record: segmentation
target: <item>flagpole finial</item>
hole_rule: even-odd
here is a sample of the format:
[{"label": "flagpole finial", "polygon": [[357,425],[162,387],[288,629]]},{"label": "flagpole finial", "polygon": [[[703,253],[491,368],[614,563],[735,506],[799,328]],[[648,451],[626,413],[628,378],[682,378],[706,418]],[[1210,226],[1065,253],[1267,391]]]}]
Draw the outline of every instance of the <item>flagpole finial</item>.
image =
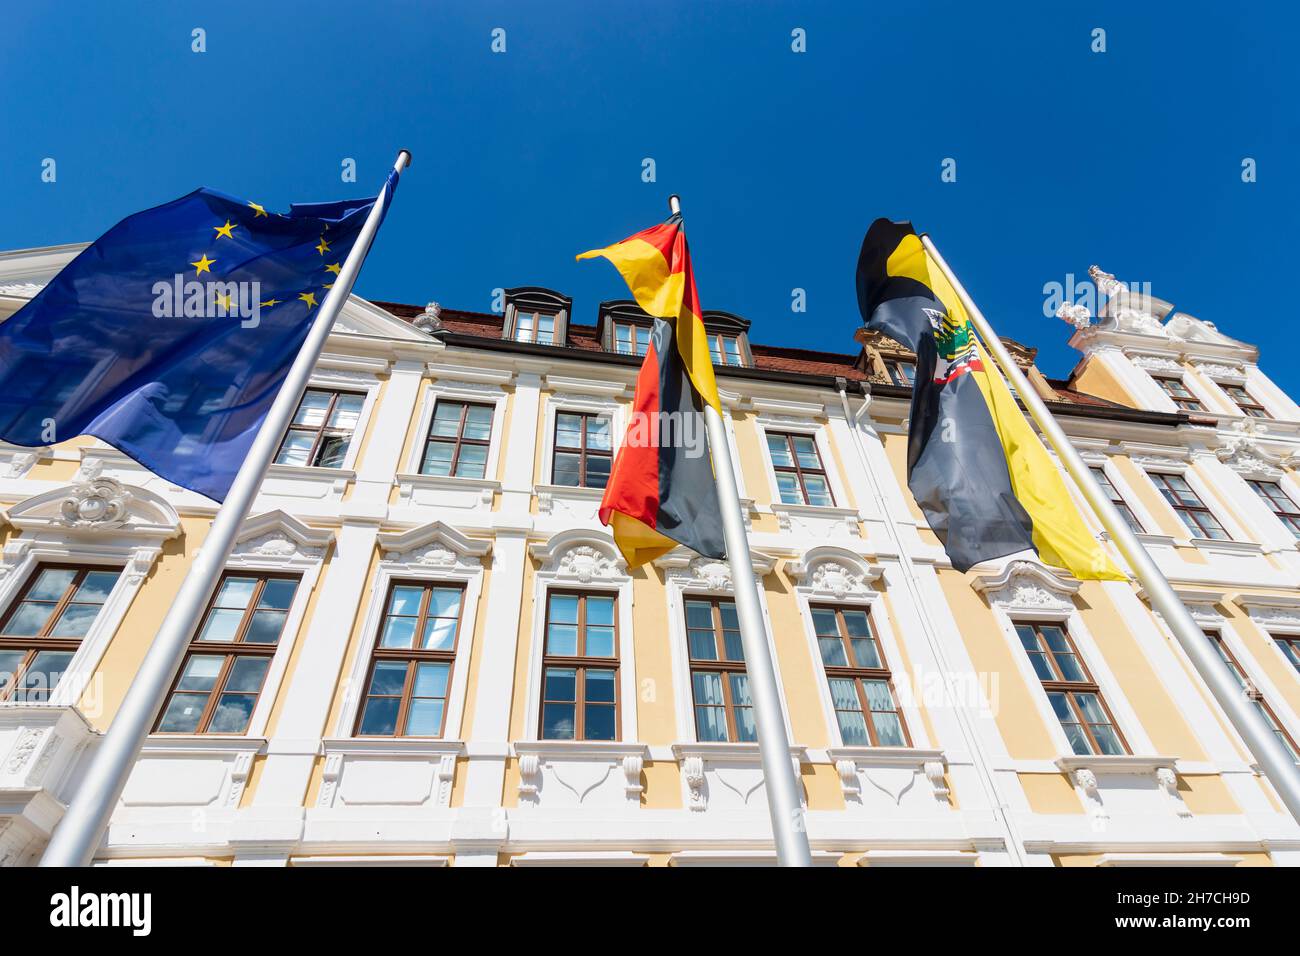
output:
[{"label": "flagpole finial", "polygon": [[680,214],[681,210],[681,206],[680,197],[676,194],[671,194],[668,198],[668,205],[672,214]]},{"label": "flagpole finial", "polygon": [[413,158],[411,153],[408,150],[400,149],[394,166],[400,171],[410,166]]}]

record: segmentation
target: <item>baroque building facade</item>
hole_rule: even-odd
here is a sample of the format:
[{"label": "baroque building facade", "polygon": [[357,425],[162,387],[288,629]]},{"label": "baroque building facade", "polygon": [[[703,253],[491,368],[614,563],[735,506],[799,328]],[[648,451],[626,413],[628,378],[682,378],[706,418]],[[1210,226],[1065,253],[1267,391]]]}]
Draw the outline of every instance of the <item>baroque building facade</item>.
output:
[{"label": "baroque building facade", "polygon": [[[603,302],[588,325],[558,291],[508,289],[501,315],[353,299],[347,304],[114,815],[96,862],[105,865],[767,865],[775,860],[726,564],[681,550],[629,571],[595,513],[625,422],[649,320],[629,301]],[[912,356],[867,333],[847,355],[757,345],[739,315],[706,313],[762,603],[817,864],[848,866],[1288,865],[1300,860],[1300,832],[1135,583],[1078,581],[1023,554],[956,573],[905,487]],[[1066,381],[1043,376],[1030,348],[1009,342],[1023,368],[1286,746],[1300,742],[1300,408],[1257,367],[1257,349],[1096,272],[1108,299],[1095,321],[1082,306],[1062,309],[1081,359]],[[90,438],[0,450],[0,866],[37,860],[205,535],[216,506]],[[14,313],[80,246],[0,254],[0,319]],[[33,397],[2,395],[4,415],[29,414]]]}]

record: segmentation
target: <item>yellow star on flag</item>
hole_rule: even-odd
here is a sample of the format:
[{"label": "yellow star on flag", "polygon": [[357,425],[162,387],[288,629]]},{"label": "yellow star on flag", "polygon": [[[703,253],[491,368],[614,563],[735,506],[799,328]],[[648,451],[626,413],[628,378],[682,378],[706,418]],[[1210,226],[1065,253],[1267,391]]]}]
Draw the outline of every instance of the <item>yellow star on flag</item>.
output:
[{"label": "yellow star on flag", "polygon": [[214,239],[222,237],[231,238],[233,239],[232,230],[237,227],[227,220],[223,226],[213,227],[216,233]]},{"label": "yellow star on flag", "polygon": [[335,263],[325,267],[327,271],[337,275],[339,274],[341,268],[339,263]]},{"label": "yellow star on flag", "polygon": [[299,299],[307,303],[309,310],[317,305],[317,304],[314,294],[309,292],[298,294]]},{"label": "yellow star on flag", "polygon": [[267,217],[268,215],[263,206],[257,203],[249,202],[247,205],[255,211],[255,218],[260,217]]},{"label": "yellow star on flag", "polygon": [[269,308],[274,306],[280,303],[280,300],[274,298],[269,300],[261,302],[260,306],[264,308]]},{"label": "yellow star on flag", "polygon": [[315,248],[318,250],[319,254],[323,256],[330,248],[328,244],[322,236],[319,245]]},{"label": "yellow star on flag", "polygon": [[205,272],[211,273],[210,266],[216,261],[210,259],[204,254],[200,260],[188,263],[196,268],[196,276]]},{"label": "yellow star on flag", "polygon": [[227,312],[231,311],[233,307],[231,296],[227,294],[227,295],[218,296],[214,302]]}]

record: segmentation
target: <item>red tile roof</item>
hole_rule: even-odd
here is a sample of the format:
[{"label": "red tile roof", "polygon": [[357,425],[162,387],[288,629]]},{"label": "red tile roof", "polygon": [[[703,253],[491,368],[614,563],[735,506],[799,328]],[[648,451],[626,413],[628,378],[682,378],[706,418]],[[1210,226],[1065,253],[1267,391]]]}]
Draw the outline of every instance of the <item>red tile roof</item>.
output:
[{"label": "red tile roof", "polygon": [[[857,355],[757,344],[750,342],[756,369],[828,377],[843,377],[851,381],[865,381],[869,376],[857,365]],[[503,318],[501,314],[464,311],[443,307],[439,315],[443,326],[453,332],[496,340],[502,337]],[[1067,380],[1048,379],[1048,383],[1060,402],[1085,406],[1121,408],[1125,406],[1075,390]],[[600,352],[604,351],[595,326],[569,323],[566,344],[571,348]],[[411,320],[425,311],[420,306],[374,300],[373,304],[402,319]]]}]

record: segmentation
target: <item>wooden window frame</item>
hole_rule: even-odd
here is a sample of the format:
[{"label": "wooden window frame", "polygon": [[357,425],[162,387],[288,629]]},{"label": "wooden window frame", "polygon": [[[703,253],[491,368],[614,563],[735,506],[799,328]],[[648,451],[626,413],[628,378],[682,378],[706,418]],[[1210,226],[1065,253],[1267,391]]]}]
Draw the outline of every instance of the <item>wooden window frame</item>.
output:
[{"label": "wooden window frame", "polygon": [[[439,397],[431,410],[419,464],[420,474],[432,474],[424,471],[430,446],[435,443],[453,445],[453,453],[448,475],[439,477],[469,477],[456,475],[456,470],[459,463],[462,446],[467,445],[485,448],[484,474],[481,478],[486,479],[490,460],[492,435],[495,422],[496,404],[489,402],[480,402],[451,397]],[[444,404],[453,405],[458,404],[462,406],[455,438],[451,439],[446,436],[434,436],[433,432],[437,419],[437,407]],[[463,433],[471,407],[486,409],[491,413],[488,436],[486,440],[466,438]]]},{"label": "wooden window frame", "polygon": [[[611,322],[610,341],[611,351],[617,354],[643,357],[648,350],[654,326],[643,322],[637,322],[624,319],[616,319]],[[619,329],[628,329],[633,351],[626,351],[620,348],[619,341]],[[637,333],[641,330],[645,330],[647,334],[647,351],[637,351]]]},{"label": "wooden window frame", "polygon": [[[915,386],[916,365],[915,360],[899,358],[884,359],[886,371],[894,385],[911,388]],[[904,365],[912,367],[912,375],[910,380],[900,371]]]},{"label": "wooden window frame", "polygon": [[1300,675],[1300,635],[1268,634],[1279,647],[1283,654]]},{"label": "wooden window frame", "polygon": [[1197,395],[1188,388],[1184,379],[1181,375],[1152,375],[1155,381],[1180,411],[1191,413],[1202,413],[1206,411],[1204,404]]},{"label": "wooden window frame", "polygon": [[[1277,481],[1247,478],[1247,482],[1279,521],[1292,532],[1295,537],[1300,538],[1300,505],[1292,499]],[[1275,495],[1261,487],[1266,485],[1276,489],[1277,494]],[[1288,511],[1283,503],[1290,504],[1293,510]]]},{"label": "wooden window frame", "polygon": [[[545,593],[546,602],[542,637],[541,685],[539,689],[537,722],[538,740],[561,740],[586,741],[585,731],[586,669],[612,671],[614,678],[614,718],[615,736],[607,740],[616,742],[622,740],[621,649],[618,597],[617,592],[566,588],[550,588]],[[545,737],[544,717],[547,702],[569,704],[569,701],[548,701],[546,694],[546,670],[551,666],[574,669],[581,677],[575,681],[575,710],[574,733],[572,738]],[[551,655],[548,650],[551,615],[551,599],[552,595],[570,595],[578,598],[577,655]],[[586,655],[586,610],[588,597],[609,598],[613,603],[614,646],[612,657],[595,657]],[[606,742],[607,738],[595,738],[600,742]]]},{"label": "wooden window frame", "polygon": [[[1206,533],[1205,527],[1195,515],[1204,515],[1223,534],[1224,538],[1215,540],[1232,540],[1230,533],[1214,513],[1205,503],[1201,496],[1187,479],[1185,475],[1154,471],[1148,473],[1148,477],[1152,480],[1164,501],[1175,511],[1186,528],[1200,537],[1212,539],[1212,535]],[[1168,480],[1172,477],[1180,478],[1187,486],[1188,491],[1197,501],[1196,505],[1188,505],[1180,499],[1179,493],[1169,485]]]},{"label": "wooden window frame", "polygon": [[[871,747],[890,747],[895,745],[881,743],[872,716],[879,712],[872,709],[863,685],[863,680],[884,681],[895,709],[889,712],[897,717],[904,739],[903,747],[913,747],[912,740],[905,716],[900,706],[880,634],[874,622],[870,608],[864,606],[823,603],[809,603],[813,624],[813,634],[829,689],[831,679],[852,680],[858,699],[860,712],[866,726]],[[861,613],[866,617],[869,633],[880,661],[881,667],[861,666],[857,661],[844,617],[845,612]],[[838,636],[848,665],[828,665],[821,656],[820,641],[824,636],[817,631],[814,612],[821,610],[835,612]],[[831,701],[838,731],[838,710],[834,705],[834,696],[832,692]]]},{"label": "wooden window frame", "polygon": [[[94,572],[116,571],[120,578],[123,568],[115,565],[80,564],[69,562],[37,563],[30,572],[21,589],[0,618],[0,650],[25,651],[25,656],[11,675],[8,685],[0,687],[0,702],[9,702],[20,689],[22,680],[36,657],[43,651],[67,652],[76,655],[86,637],[51,637],[50,633],[60,620],[86,576]],[[45,570],[69,570],[77,572],[58,600],[54,602],[54,610],[36,635],[6,635],[5,630]],[[101,604],[89,627],[93,627],[108,600]],[[47,703],[55,690],[55,685],[45,689]]]},{"label": "wooden window frame", "polygon": [[277,460],[285,449],[285,444],[294,432],[316,434],[305,464],[296,467],[318,467],[334,469],[344,467],[341,460],[338,466],[318,464],[317,458],[325,437],[347,437],[348,443],[344,451],[345,458],[358,429],[331,428],[328,423],[337,405],[339,398],[345,395],[362,398],[362,408],[358,412],[358,427],[362,424],[360,416],[364,410],[367,393],[343,388],[334,388],[329,386],[309,385],[305,390],[294,412],[295,418],[308,392],[323,392],[329,394],[330,400],[322,417],[322,424],[315,428],[290,423],[277,450],[276,456]]},{"label": "wooden window frame", "polygon": [[[587,420],[605,417],[601,412],[561,408],[556,408],[552,425],[551,470],[551,481],[555,484],[556,458],[558,454],[576,454],[579,459],[579,485],[566,487],[596,488],[601,489],[606,486],[592,486],[587,483],[587,473],[588,457],[608,458],[610,462],[610,469],[607,473],[606,484],[612,469],[614,455],[613,440],[613,422],[610,423],[610,442],[611,446],[609,450],[592,450],[587,447]],[[577,449],[559,444],[559,428],[560,420],[563,415],[576,416],[582,418],[581,437],[581,447]]]},{"label": "wooden window frame", "polygon": [[[359,739],[443,739],[445,735],[456,657],[464,621],[467,587],[464,582],[456,581],[393,579],[388,583],[373,640],[370,661],[364,673],[363,687],[353,724],[353,737]],[[459,590],[461,594],[452,645],[449,650],[415,648],[385,648],[381,646],[384,629],[389,617],[392,597],[397,587],[420,587],[422,591],[412,639],[413,644],[419,640],[427,621],[432,592],[436,589]],[[403,732],[411,705],[417,664],[427,662],[447,663],[448,667],[440,726],[436,735],[411,735]],[[361,725],[365,716],[370,687],[376,665],[383,661],[401,661],[408,665],[392,734],[361,734]]]},{"label": "wooden window frame", "polygon": [[[774,472],[778,475],[782,473],[795,475],[802,500],[796,503],[804,506],[817,507],[810,505],[808,492],[804,480],[804,474],[820,475],[824,480],[827,494],[830,499],[831,507],[836,507],[836,499],[829,475],[819,447],[815,435],[801,432],[788,432],[770,429],[765,429],[766,437],[776,437],[785,439],[788,452],[793,462],[793,466],[779,465],[771,455],[769,445],[769,457]],[[794,446],[794,437],[801,437],[810,439],[820,467],[816,469],[806,467],[800,464],[799,457]],[[780,498],[779,480],[776,494]]]},{"label": "wooden window frame", "polygon": [[1300,764],[1300,748],[1271,705],[1247,673],[1229,646],[1221,631],[1214,629],[1206,629],[1202,632],[1216,647],[1225,663],[1237,678],[1248,698],[1253,701],[1268,715],[1278,736],[1282,738],[1283,745],[1288,747],[1293,758]]},{"label": "wooden window frame", "polygon": [[[561,328],[561,314],[557,312],[552,312],[539,308],[525,309],[515,306],[510,337],[512,341],[525,344],[548,345],[560,345],[559,337]],[[551,319],[552,326],[549,341],[542,342],[538,339],[542,317]],[[521,325],[520,318],[527,316],[531,322],[531,335],[527,338],[520,338]]]},{"label": "wooden window frame", "polygon": [[1105,469],[1104,465],[1088,465],[1090,470],[1115,508],[1124,516],[1130,528],[1135,533],[1140,534],[1147,533],[1141,521],[1111,480]]},{"label": "wooden window frame", "polygon": [[[1106,756],[1105,751],[1101,748],[1074,694],[1090,694],[1095,697],[1103,711],[1125,754],[1131,754],[1132,750],[1106,699],[1101,688],[1094,678],[1066,623],[1062,621],[1013,619],[1013,629],[1017,629],[1016,640],[1028,657],[1028,651],[1024,649],[1017,628],[1026,627],[1033,631],[1039,654],[1046,660],[1056,679],[1048,680],[1039,676],[1031,658],[1030,667],[1046,694],[1063,693],[1076,723],[1083,732],[1089,744],[1092,756]],[[1043,626],[1055,627],[1061,631],[1073,657],[1086,678],[1082,681],[1068,679],[1042,631]],[[1059,725],[1060,717],[1052,712]]]},{"label": "wooden window frame", "polygon": [[[284,609],[286,627],[290,621],[293,602],[298,596],[297,589],[302,583],[302,575],[297,573],[228,568],[222,574],[192,635],[185,655],[154,722],[152,733],[165,736],[207,735],[217,706],[236,660],[241,657],[265,657],[268,663],[254,698],[253,708],[250,712],[250,724],[266,685],[272,661],[285,636],[283,625],[275,643],[246,643],[245,638],[267,583],[272,580],[289,580],[295,582],[295,592],[289,607]],[[196,656],[224,656],[223,661],[208,696],[198,723],[194,729],[183,731],[165,731],[160,729],[170,703],[177,691],[190,659]],[[233,639],[229,641],[201,641],[200,637],[226,580],[232,578],[254,578],[256,583]],[[235,737],[247,734],[247,727]],[[225,730],[218,735],[229,735]]]},{"label": "wooden window frame", "polygon": [[[1235,406],[1247,417],[1262,419],[1272,419],[1272,415],[1268,411],[1250,392],[1244,384],[1230,383],[1216,383]],[[1240,392],[1240,399],[1234,392]]]},{"label": "wooden window frame", "polygon": [[[744,345],[741,334],[714,329],[706,329],[706,333],[709,343],[709,347],[712,364],[723,367],[748,367]],[[726,348],[727,341],[734,341],[735,347],[737,362],[728,361],[729,354]]]},{"label": "wooden window frame", "polygon": [[[697,672],[722,673],[723,710],[727,729],[727,743],[749,743],[741,740],[735,712],[737,708],[734,698],[730,676],[736,672],[748,676],[746,664],[743,658],[737,662],[726,658],[725,636],[721,614],[721,607],[724,603],[736,606],[733,598],[715,596],[685,594],[683,598],[682,609],[691,698],[691,712],[697,741],[701,739],[694,684],[694,676]],[[712,629],[716,659],[698,659],[693,656],[690,638],[688,607],[692,602],[708,604],[710,608]],[[753,706],[743,708],[753,711]]]}]

